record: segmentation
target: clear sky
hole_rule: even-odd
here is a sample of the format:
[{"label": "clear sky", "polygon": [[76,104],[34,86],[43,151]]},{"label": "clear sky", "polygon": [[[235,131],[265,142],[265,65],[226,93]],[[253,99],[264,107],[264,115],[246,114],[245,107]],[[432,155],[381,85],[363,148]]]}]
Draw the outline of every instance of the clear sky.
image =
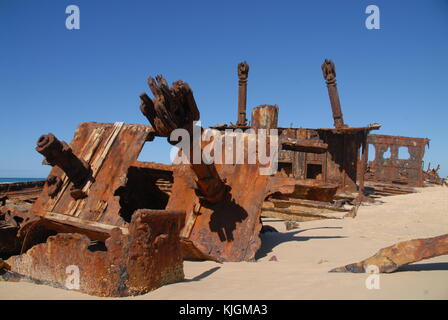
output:
[{"label": "clear sky", "polygon": [[[237,84],[236,65],[246,59],[250,65],[248,88],[248,111],[259,104],[276,104],[280,106],[279,125],[316,128],[333,126],[333,121],[327,93],[320,67],[325,58],[331,58],[336,65],[339,92],[345,121],[351,126],[361,126],[376,122],[381,123],[383,128],[375,133],[431,138],[430,148],[426,150],[425,164],[441,165],[441,175],[448,176],[448,150],[447,146],[448,102],[447,64],[448,52],[448,0],[298,1],[236,1],[192,0],[188,1],[18,0],[0,0],[0,177],[46,177],[50,167],[41,165],[42,156],[33,149],[40,134],[51,132],[61,139],[70,142],[78,124],[83,121],[140,123],[148,124],[139,110],[139,93],[148,92],[147,77],[162,73],[169,82],[181,79],[189,83],[193,90],[204,126],[235,122],[237,117]],[[146,144],[141,159],[164,162],[169,162],[169,146],[163,138]],[[80,7],[80,30],[67,30],[65,8],[72,3]],[[365,27],[366,7],[373,4],[380,8],[380,30],[369,30]]]}]

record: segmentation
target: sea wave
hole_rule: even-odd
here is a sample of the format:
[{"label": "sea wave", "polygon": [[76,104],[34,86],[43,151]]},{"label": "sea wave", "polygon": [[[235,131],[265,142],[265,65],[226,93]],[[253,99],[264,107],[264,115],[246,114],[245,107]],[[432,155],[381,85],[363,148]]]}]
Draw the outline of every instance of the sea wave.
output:
[{"label": "sea wave", "polygon": [[11,183],[23,182],[38,181],[45,180],[45,178],[0,178],[0,184]]}]

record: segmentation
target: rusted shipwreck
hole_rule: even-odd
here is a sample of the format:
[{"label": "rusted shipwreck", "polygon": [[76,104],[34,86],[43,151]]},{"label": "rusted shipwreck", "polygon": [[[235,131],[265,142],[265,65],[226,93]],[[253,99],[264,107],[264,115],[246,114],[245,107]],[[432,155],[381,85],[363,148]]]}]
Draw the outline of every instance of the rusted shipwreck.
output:
[{"label": "rusted shipwreck", "polygon": [[307,129],[303,128],[285,128],[277,126],[278,106],[259,106],[252,111],[252,126],[257,127],[277,128],[280,136],[278,167],[279,175],[291,177],[298,180],[303,181],[314,187],[310,192],[303,194],[306,189],[301,189],[292,194],[275,194],[268,198],[263,207],[264,215],[280,218],[302,220],[318,218],[341,218],[346,215],[355,215],[356,206],[349,210],[343,208],[342,204],[349,202],[356,205],[365,200],[364,179],[368,161],[368,138],[372,130],[377,130],[381,127],[377,122],[364,127],[350,127],[344,122],[342,110],[337,87],[335,65],[331,60],[325,60],[322,66],[323,76],[326,82],[334,123],[334,128]]},{"label": "rusted shipwreck", "polygon": [[429,145],[429,139],[425,138],[404,137],[400,136],[380,135],[369,135],[367,143],[374,149],[373,160],[368,162],[367,169],[365,173],[365,177],[368,194],[372,193],[378,196],[383,196],[399,194],[403,194],[415,192],[414,187],[424,187],[423,159],[425,151],[425,146]]},{"label": "rusted shipwreck", "polygon": [[428,163],[428,167],[426,171],[423,172],[423,178],[426,183],[436,185],[448,185],[448,178],[445,179],[439,176],[440,165],[439,165],[435,168],[431,168],[431,163]]},{"label": "rusted shipwreck", "polygon": [[[262,226],[260,216],[263,200],[271,193],[290,193],[301,184],[293,178],[259,174],[259,169],[267,164],[260,163],[235,165],[198,163],[191,160],[188,164],[174,166],[136,161],[144,144],[157,137],[168,137],[173,130],[181,128],[191,133],[195,128],[193,122],[199,119],[199,112],[189,85],[179,80],[169,87],[162,76],[149,79],[149,86],[155,98],[151,99],[145,94],[141,95],[141,110],[152,126],[85,122],[80,124],[70,145],[49,134],[40,136],[35,149],[45,157],[44,163],[53,166],[39,197],[30,209],[31,218],[15,226],[15,234],[20,250],[6,260],[2,260],[1,275],[4,280],[22,280],[48,284],[57,287],[65,287],[67,267],[72,266],[79,268],[81,280],[78,290],[90,294],[104,296],[122,296],[140,294],[183,278],[182,260],[186,258],[222,261],[252,261],[261,243],[259,235]],[[200,150],[215,141],[199,145]]]},{"label": "rusted shipwreck", "polygon": [[[317,214],[310,209],[338,211],[346,215],[348,210],[341,208],[339,200],[361,202],[364,198],[364,173],[367,169],[369,132],[380,128],[378,124],[361,127],[350,127],[344,123],[336,84],[334,63],[326,60],[322,67],[328,90],[335,128],[319,129],[283,128],[278,126],[278,106],[264,105],[253,108],[250,124],[246,118],[246,102],[249,67],[245,62],[238,65],[239,90],[237,124],[213,126],[213,130],[275,129],[278,133],[278,171],[260,175],[261,169],[269,168],[273,163],[244,161],[238,164],[210,163],[201,159],[195,162],[195,152],[213,148],[224,152],[229,145],[215,136],[207,141],[194,141],[195,130],[202,134],[205,130],[194,123],[201,117],[191,89],[186,82],[176,81],[170,87],[161,75],[147,80],[154,99],[144,93],[140,95],[140,110],[151,125],[85,122],[79,125],[69,145],[50,133],[38,138],[36,149],[52,169],[39,196],[27,212],[18,212],[17,208],[3,206],[0,212],[0,278],[11,281],[30,281],[65,288],[68,268],[78,267],[80,283],[76,290],[98,296],[123,296],[141,294],[169,283],[183,280],[183,259],[226,261],[253,261],[261,243],[259,234],[262,229],[261,215],[286,214],[290,219],[295,216],[326,217],[323,213]],[[179,151],[176,157],[188,160],[176,165],[137,161],[138,157],[145,143],[150,143],[157,137],[169,138],[177,128],[186,131],[189,148]],[[243,132],[243,157],[249,157],[249,141],[255,137]],[[276,141],[274,135],[268,134],[264,143],[265,151]],[[305,211],[293,209],[297,206],[309,208]],[[167,140],[173,144],[179,141]]]},{"label": "rusted shipwreck", "polygon": [[440,166],[432,168],[429,162],[428,167],[425,171],[423,158],[425,153],[425,149],[429,144],[429,138],[423,138],[385,135],[369,134],[367,141],[370,147],[372,147],[374,152],[372,161],[368,162],[365,174],[366,188],[366,194],[374,196],[386,196],[404,194],[416,192],[415,188],[419,188],[434,185],[445,185],[444,179],[440,177],[438,173]]}]

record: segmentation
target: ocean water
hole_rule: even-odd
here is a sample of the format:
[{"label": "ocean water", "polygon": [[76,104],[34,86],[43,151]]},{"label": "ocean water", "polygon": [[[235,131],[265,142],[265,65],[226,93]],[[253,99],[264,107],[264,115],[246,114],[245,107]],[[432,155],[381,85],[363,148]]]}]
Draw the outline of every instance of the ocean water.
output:
[{"label": "ocean water", "polygon": [[45,180],[45,178],[0,178],[0,183],[10,183],[21,182],[36,181]]}]

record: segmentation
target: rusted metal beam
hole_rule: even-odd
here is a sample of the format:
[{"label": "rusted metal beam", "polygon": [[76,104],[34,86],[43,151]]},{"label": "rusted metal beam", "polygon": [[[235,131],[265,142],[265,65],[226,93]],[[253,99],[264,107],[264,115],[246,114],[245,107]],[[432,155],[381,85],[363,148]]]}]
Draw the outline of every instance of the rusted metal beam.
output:
[{"label": "rusted metal beam", "polygon": [[247,92],[247,82],[249,70],[249,64],[245,61],[238,64],[238,79],[239,77],[238,86],[238,115],[237,126],[245,126],[247,123],[246,114]]},{"label": "rusted metal beam", "polygon": [[298,207],[311,208],[317,211],[323,210],[321,211],[326,212],[324,211],[332,212],[334,211],[339,212],[347,212],[350,210],[342,207],[336,203],[318,201],[303,199],[299,199],[291,198],[286,200],[282,199],[278,199],[271,195],[266,201],[273,203],[276,207],[293,207],[297,206]]},{"label": "rusted metal beam", "polygon": [[286,137],[281,141],[283,150],[288,150],[301,152],[312,153],[325,153],[328,149],[328,144],[322,142],[318,140],[302,139],[293,139]]},{"label": "rusted metal beam", "polygon": [[322,68],[323,76],[326,81],[329,96],[331,105],[334,122],[334,125],[336,129],[347,127],[344,123],[337,86],[336,83],[336,75],[335,66],[333,61],[325,59],[325,60],[321,67]]},{"label": "rusted metal beam", "polygon": [[[297,181],[296,190],[290,194],[273,194],[264,201],[262,209],[262,215],[265,216],[289,220],[303,221],[319,219],[341,219],[350,214],[353,210],[342,208],[341,204],[331,202],[338,186],[333,184],[333,189],[330,189],[330,185],[320,182],[314,182],[313,188],[310,181],[305,181],[308,183],[304,185],[304,181]],[[322,200],[308,200],[312,198]],[[330,190],[333,192],[329,193]]]},{"label": "rusted metal beam", "polygon": [[295,217],[293,216],[304,217],[311,217],[321,219],[343,219],[346,213],[342,213],[338,212],[331,213],[315,212],[302,210],[285,208],[269,207],[265,206],[262,210],[263,214],[264,215],[270,212],[278,213],[286,215],[289,217]]},{"label": "rusted metal beam", "polygon": [[229,188],[226,184],[220,177],[214,165],[202,164],[191,164],[191,167],[195,174],[196,178],[197,191],[200,198],[204,201],[213,204],[223,201],[228,197]]},{"label": "rusted metal beam", "polygon": [[399,185],[386,184],[378,183],[370,181],[366,181],[365,185],[365,187],[366,185],[365,192],[369,197],[382,196],[389,196],[407,194],[413,193],[417,192],[416,189]]},{"label": "rusted metal beam", "polygon": [[400,242],[389,247],[384,248],[378,251],[374,256],[356,263],[351,264],[333,269],[329,272],[342,272],[363,273],[367,271],[369,266],[377,266],[380,273],[390,273],[395,271],[401,267],[408,264],[422,260],[431,258],[442,255],[448,254],[448,234],[430,238],[417,239]]}]

